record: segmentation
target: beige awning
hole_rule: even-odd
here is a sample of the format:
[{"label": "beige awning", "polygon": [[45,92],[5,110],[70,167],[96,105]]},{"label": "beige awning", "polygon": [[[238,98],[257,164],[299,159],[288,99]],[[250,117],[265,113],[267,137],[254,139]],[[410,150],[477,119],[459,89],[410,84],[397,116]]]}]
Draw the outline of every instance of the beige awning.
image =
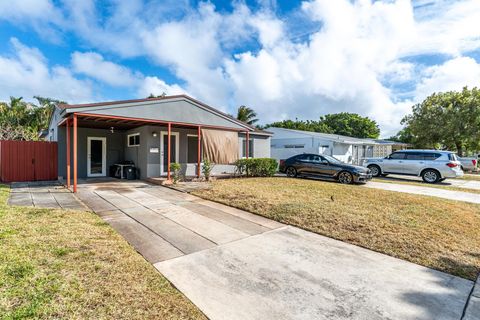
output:
[{"label": "beige awning", "polygon": [[239,138],[237,132],[218,130],[206,129],[202,129],[202,137],[203,157],[207,159],[216,164],[233,164],[239,157]]}]

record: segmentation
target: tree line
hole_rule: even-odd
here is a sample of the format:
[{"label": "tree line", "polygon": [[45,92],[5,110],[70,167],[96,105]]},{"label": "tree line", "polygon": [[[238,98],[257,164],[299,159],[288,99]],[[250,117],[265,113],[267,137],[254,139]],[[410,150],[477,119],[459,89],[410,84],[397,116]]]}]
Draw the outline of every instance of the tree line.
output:
[{"label": "tree line", "polygon": [[[461,91],[452,91],[435,93],[412,107],[412,113],[404,117],[401,121],[403,129],[388,139],[409,144],[414,148],[439,149],[455,150],[460,156],[480,151],[480,90],[476,87],[470,89],[466,87]],[[22,98],[11,97],[9,102],[0,102],[0,140],[38,140],[40,131],[47,128],[50,117],[56,104],[65,103],[56,99],[35,96],[37,103],[25,102]],[[316,120],[286,120],[270,123],[263,126],[256,126],[262,129],[274,127],[343,135],[361,138],[378,138],[380,134],[379,125],[373,120],[354,113],[342,112],[321,116]],[[242,105],[237,110],[236,118],[251,125],[256,125],[258,121],[257,114],[252,108]]]}]

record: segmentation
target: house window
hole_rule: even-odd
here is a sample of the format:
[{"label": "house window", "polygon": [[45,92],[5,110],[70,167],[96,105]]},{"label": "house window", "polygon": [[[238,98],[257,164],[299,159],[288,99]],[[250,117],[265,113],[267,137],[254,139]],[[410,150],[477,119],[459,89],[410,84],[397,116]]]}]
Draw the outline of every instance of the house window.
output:
[{"label": "house window", "polygon": [[136,134],[132,134],[128,135],[127,139],[128,141],[128,147],[132,147],[139,146],[140,144],[140,134],[138,133],[134,133]]},{"label": "house window", "polygon": [[198,161],[198,136],[196,135],[187,135],[187,163],[197,163]]},{"label": "house window", "polygon": [[[249,158],[253,158],[254,154],[254,140],[255,139],[251,138],[249,140],[249,151],[248,156]],[[246,158],[246,139],[243,139],[242,142],[242,158]]]}]

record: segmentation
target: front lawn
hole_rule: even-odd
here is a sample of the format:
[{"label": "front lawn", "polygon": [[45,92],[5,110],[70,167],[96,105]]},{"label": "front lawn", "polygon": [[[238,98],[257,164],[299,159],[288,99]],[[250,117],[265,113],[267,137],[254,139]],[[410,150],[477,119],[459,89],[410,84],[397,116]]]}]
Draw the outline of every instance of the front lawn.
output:
[{"label": "front lawn", "polygon": [[248,179],[232,179],[215,181],[210,189],[193,191],[196,195],[246,210],[285,223],[416,263],[469,279],[474,279],[480,270],[480,206],[430,197],[366,188],[366,187],[302,179],[276,178],[252,178]]},{"label": "front lawn", "polygon": [[9,189],[0,184],[0,319],[24,319],[28,318],[55,319],[205,319],[202,313],[178,291],[146,261],[119,235],[98,217],[92,213],[6,206]]}]

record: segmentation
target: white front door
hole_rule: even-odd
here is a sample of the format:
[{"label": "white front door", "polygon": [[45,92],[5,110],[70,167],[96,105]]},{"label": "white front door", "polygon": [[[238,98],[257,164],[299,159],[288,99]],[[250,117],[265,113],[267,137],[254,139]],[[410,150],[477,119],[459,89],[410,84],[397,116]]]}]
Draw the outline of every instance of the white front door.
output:
[{"label": "white front door", "polygon": [[[167,174],[168,168],[168,131],[162,131],[160,135],[160,171],[161,175]],[[171,163],[175,162],[179,162],[179,132],[171,132],[170,151],[170,161]]]},{"label": "white front door", "polygon": [[87,137],[87,177],[99,177],[106,176],[106,137]]}]

